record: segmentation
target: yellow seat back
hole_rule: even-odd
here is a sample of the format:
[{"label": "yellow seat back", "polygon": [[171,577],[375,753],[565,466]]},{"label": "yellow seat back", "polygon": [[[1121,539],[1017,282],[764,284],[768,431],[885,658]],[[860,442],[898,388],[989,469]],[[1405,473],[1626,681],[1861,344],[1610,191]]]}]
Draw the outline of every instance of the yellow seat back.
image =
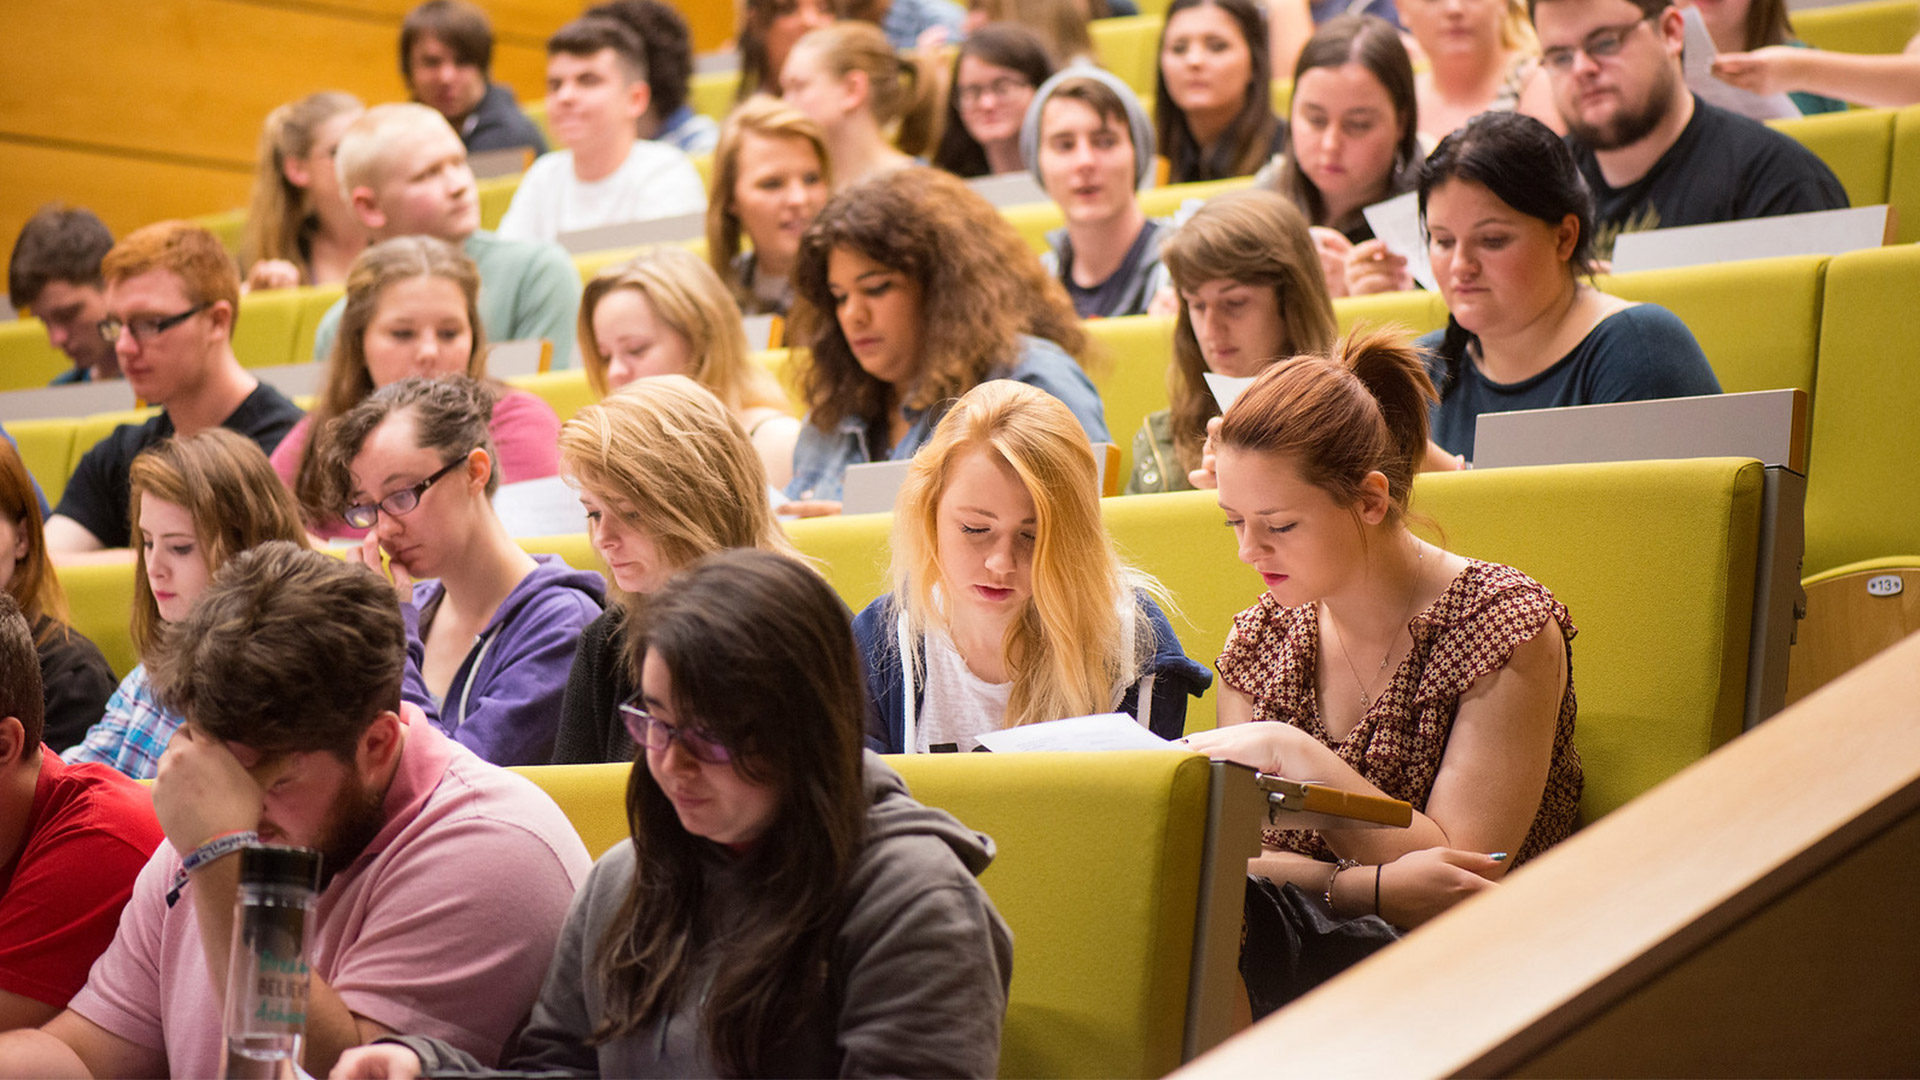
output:
[{"label": "yellow seat back", "polygon": [[1850,204],[1856,207],[1886,203],[1893,136],[1894,111],[1885,109],[1838,112],[1772,122],[1771,126],[1795,138],[1824,161],[1844,186]]}]

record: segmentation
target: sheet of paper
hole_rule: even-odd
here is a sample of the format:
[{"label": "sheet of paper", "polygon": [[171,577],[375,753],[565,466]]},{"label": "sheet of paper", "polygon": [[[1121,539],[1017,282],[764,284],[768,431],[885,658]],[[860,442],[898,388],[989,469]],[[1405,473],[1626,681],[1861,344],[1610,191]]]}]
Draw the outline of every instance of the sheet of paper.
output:
[{"label": "sheet of paper", "polygon": [[1889,207],[1876,205],[1621,233],[1616,239],[1612,261],[1613,273],[1618,273],[1797,255],[1835,255],[1882,246],[1888,239]]},{"label": "sheet of paper", "polygon": [[1787,94],[1758,95],[1723,82],[1712,74],[1711,66],[1717,55],[1717,50],[1697,9],[1690,4],[1683,9],[1685,21],[1684,70],[1687,85],[1701,100],[1758,121],[1800,117],[1800,111]]},{"label": "sheet of paper", "polygon": [[1161,738],[1139,724],[1134,718],[1123,713],[1110,713],[1079,717],[1017,727],[979,735],[978,742],[987,749],[996,752],[1090,751],[1107,750],[1148,750],[1155,749],[1183,751],[1187,748]]},{"label": "sheet of paper", "polygon": [[742,323],[748,342],[748,348],[753,351],[762,351],[774,348],[777,344],[774,339],[774,332],[778,316],[766,315],[743,316]]},{"label": "sheet of paper", "polygon": [[1241,393],[1254,381],[1254,377],[1237,377],[1222,375],[1211,372],[1203,372],[1204,378],[1222,413],[1226,412]]},{"label": "sheet of paper", "polygon": [[1420,221],[1417,192],[1409,192],[1364,208],[1363,214],[1376,238],[1382,240],[1389,251],[1407,259],[1409,270],[1417,283],[1426,290],[1435,292],[1439,290],[1429,262],[1425,232]]},{"label": "sheet of paper", "polygon": [[575,491],[557,476],[503,485],[497,490],[493,499],[495,512],[512,537],[546,536],[586,532],[586,516]]}]

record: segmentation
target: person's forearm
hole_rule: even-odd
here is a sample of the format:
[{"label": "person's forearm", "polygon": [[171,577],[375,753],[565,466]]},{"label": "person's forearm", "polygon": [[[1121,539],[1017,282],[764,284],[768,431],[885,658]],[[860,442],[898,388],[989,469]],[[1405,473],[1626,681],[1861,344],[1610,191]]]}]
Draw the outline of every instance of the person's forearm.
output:
[{"label": "person's forearm", "polygon": [[316,1077],[328,1075],[345,1051],[375,1038],[395,1033],[379,1025],[354,1015],[339,995],[317,974],[311,974],[309,986],[304,1067],[309,1074]]},{"label": "person's forearm", "polygon": [[1788,81],[1795,89],[1841,99],[1867,106],[1896,108],[1920,103],[1920,54],[1913,53],[1861,55],[1817,50],[1803,50],[1804,55],[1795,55]]},{"label": "person's forearm", "polygon": [[0,1077],[41,1078],[90,1078],[91,1074],[83,1060],[67,1043],[41,1029],[27,1029],[0,1034]]},{"label": "person's forearm", "polygon": [[238,894],[240,855],[237,851],[193,871],[189,886],[216,1000],[224,1001],[230,966],[235,902]]},{"label": "person's forearm", "polygon": [[[1321,837],[1337,855],[1369,864],[1387,862],[1413,851],[1440,846],[1451,846],[1444,830],[1430,818],[1416,809],[1409,827],[1403,829],[1387,828],[1321,829]],[[1287,779],[1307,783],[1315,783],[1352,793],[1391,797],[1363,777],[1330,749],[1316,743],[1304,747],[1304,752],[1287,762]]]}]

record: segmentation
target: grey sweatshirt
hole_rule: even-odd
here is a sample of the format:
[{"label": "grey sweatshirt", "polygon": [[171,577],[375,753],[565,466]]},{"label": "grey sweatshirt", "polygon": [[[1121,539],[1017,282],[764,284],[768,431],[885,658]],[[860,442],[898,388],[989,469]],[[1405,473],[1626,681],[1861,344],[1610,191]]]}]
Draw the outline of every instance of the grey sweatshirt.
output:
[{"label": "grey sweatshirt", "polygon": [[[832,999],[819,1010],[834,1023],[802,1038],[776,1070],[788,1076],[994,1076],[997,1066],[1012,960],[1012,935],[975,878],[993,859],[993,842],[946,813],[915,802],[897,773],[868,751],[864,762],[868,806],[866,843],[849,883],[850,903],[833,948],[826,984]],[[635,869],[634,847],[622,842],[599,860],[571,908],[538,1002],[506,1065],[517,1073],[539,1072],[557,1076],[651,1077],[710,1076],[716,1074],[701,1032],[701,1005],[712,968],[696,972],[688,999],[668,1018],[596,1048],[586,1041],[603,1016],[603,993],[592,972],[594,958],[631,885]],[[476,1060],[437,1040],[409,1036],[397,1040],[418,1052],[427,1071],[444,1076],[497,1076]],[[706,895],[719,904],[760,886],[716,848]],[[726,926],[727,912],[716,913],[719,925]]]}]

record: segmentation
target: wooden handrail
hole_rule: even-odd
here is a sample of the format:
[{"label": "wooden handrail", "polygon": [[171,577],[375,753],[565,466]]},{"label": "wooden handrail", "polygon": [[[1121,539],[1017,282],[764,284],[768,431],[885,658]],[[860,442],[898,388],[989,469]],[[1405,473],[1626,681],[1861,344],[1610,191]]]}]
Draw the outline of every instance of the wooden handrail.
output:
[{"label": "wooden handrail", "polygon": [[[1916,1036],[1885,1034],[1908,1029],[1920,986],[1910,962],[1920,947],[1909,920],[1870,917],[1906,904],[1920,887],[1909,842],[1920,823],[1920,634],[1916,634],[1568,840],[1487,893],[1460,906],[1177,1073],[1201,1079],[1268,1073],[1404,1077],[1582,1072],[1685,1071],[1683,1038],[1754,1052],[1753,1060],[1712,1058],[1711,1071],[1820,1072],[1911,1071]],[[1820,1031],[1833,1045],[1804,1048],[1801,1060],[1760,1056],[1754,1047],[1781,1045],[1766,1017],[1806,1010],[1810,998],[1823,1018],[1857,1030]],[[1620,1018],[1660,1016],[1647,995],[1666,994],[1666,1009],[1689,1015],[1692,1029],[1636,1028]],[[1829,967],[1811,982],[1768,971],[1758,957],[1797,949],[1802,967]],[[1821,942],[1851,938],[1879,943],[1866,951],[1797,948],[1806,934]],[[1679,992],[1708,985],[1725,998],[1688,1002]],[[1627,1035],[1596,1051],[1595,1030]],[[1790,933],[1778,933],[1784,909],[1801,915]],[[1632,1043],[1664,1039],[1671,1055]],[[1826,887],[1841,880],[1869,896]]]}]

